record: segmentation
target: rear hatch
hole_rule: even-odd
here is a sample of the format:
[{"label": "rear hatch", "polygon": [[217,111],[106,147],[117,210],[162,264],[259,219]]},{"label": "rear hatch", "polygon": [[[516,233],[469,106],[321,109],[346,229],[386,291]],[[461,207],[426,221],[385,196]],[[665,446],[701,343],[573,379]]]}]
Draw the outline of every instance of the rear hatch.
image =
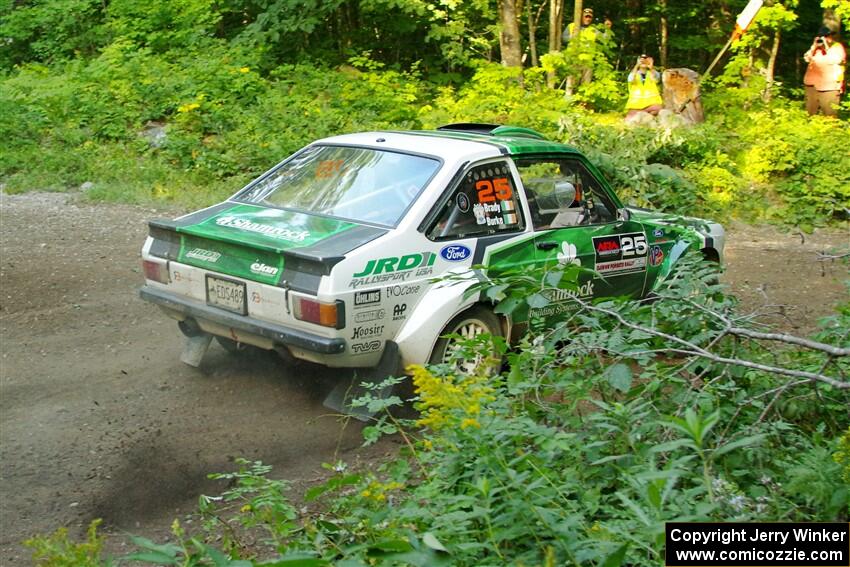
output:
[{"label": "rear hatch", "polygon": [[350,251],[386,233],[385,229],[332,218],[255,205],[226,202],[173,221],[154,220],[149,223],[152,240],[151,255],[239,278],[282,287],[316,295],[322,277]]}]

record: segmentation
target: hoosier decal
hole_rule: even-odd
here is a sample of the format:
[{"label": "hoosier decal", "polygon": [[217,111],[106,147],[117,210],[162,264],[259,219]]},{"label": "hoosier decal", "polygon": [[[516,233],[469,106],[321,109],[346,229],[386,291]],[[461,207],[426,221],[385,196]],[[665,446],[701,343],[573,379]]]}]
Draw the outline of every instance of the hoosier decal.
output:
[{"label": "hoosier decal", "polygon": [[592,239],[595,253],[595,270],[603,275],[620,275],[645,271],[647,263],[647,254],[649,250],[645,234],[641,233],[630,233],[630,234],[595,237]]}]

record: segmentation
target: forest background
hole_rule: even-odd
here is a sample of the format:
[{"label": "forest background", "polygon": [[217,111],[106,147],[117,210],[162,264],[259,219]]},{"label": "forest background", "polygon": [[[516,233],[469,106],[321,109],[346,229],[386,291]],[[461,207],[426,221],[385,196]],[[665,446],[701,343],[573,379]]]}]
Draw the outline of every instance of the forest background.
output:
[{"label": "forest background", "polygon": [[[799,226],[846,225],[850,200],[849,105],[845,100],[838,119],[808,116],[803,109],[802,56],[822,22],[847,30],[850,20],[850,0],[768,1],[751,27],[702,85],[707,122],[690,127],[625,127],[626,75],[639,53],[650,53],[660,65],[704,70],[728,39],[745,0],[598,0],[584,5],[613,18],[614,43],[561,47],[560,33],[579,7],[559,0],[33,0],[0,2],[0,186],[6,193],[40,190],[79,192],[84,199],[141,203],[168,201],[186,208],[219,201],[305,144],[325,136],[369,129],[417,129],[468,121],[528,126],[588,153],[627,202],[682,214]],[[403,452],[362,472],[331,462],[327,481],[310,489],[297,506],[286,495],[287,485],[260,462],[237,461],[239,470],[214,476],[228,483],[221,497],[201,497],[198,522],[188,528],[175,520],[170,542],[159,544],[136,537],[137,560],[169,565],[251,565],[272,557],[275,565],[658,565],[663,559],[665,521],[847,521],[850,511],[849,352],[850,306],[840,306],[811,339],[776,338],[719,285],[710,267],[691,265],[659,291],[652,303],[611,301],[582,305],[564,325],[536,329],[510,352],[507,373],[460,375],[444,367],[413,369],[420,418],[406,421],[385,413],[364,430],[367,444],[388,433],[403,438]],[[37,563],[48,565],[108,565],[94,523],[86,543],[70,542],[65,531],[30,541]],[[483,292],[505,304],[542,300],[541,282],[552,287],[567,273],[517,274]],[[594,67],[594,80],[566,96],[566,80],[584,66]],[[376,412],[401,401],[364,399]]]},{"label": "forest background", "polygon": [[[324,136],[373,128],[430,128],[458,121],[509,123],[538,129],[551,138],[573,144],[598,161],[620,194],[638,204],[682,213],[786,222],[807,228],[845,218],[850,196],[850,158],[834,144],[848,135],[846,96],[840,121],[815,120],[802,113],[802,56],[824,20],[837,30],[850,22],[849,0],[768,1],[745,36],[735,43],[712,78],[702,84],[708,123],[692,129],[626,129],[621,120],[627,91],[624,77],[639,53],[653,54],[661,67],[688,67],[702,72],[726,41],[746,0],[715,0],[697,3],[674,0],[599,0],[583,4],[594,9],[598,25],[606,14],[613,19],[613,41],[590,46],[574,41],[563,51],[560,36],[576,5],[559,0],[326,0],[37,0],[27,2],[4,0],[0,15],[0,175],[5,191],[86,189],[90,199],[138,202],[163,199],[194,206],[220,199],[306,143]],[[587,65],[594,68],[594,80],[564,97],[565,79]]]}]

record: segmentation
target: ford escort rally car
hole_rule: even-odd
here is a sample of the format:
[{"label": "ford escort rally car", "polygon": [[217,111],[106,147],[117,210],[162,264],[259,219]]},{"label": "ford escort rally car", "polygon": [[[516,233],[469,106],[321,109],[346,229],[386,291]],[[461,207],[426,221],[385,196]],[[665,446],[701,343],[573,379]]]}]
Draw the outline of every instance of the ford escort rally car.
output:
[{"label": "ford escort rally car", "polygon": [[394,372],[410,363],[445,362],[453,347],[449,335],[471,336],[485,333],[514,339],[523,322],[493,312],[493,306],[479,294],[464,293],[475,283],[448,285],[438,278],[470,271],[472,265],[522,267],[569,265],[585,268],[576,286],[555,292],[538,314],[548,316],[567,311],[573,297],[646,296],[664,279],[687,249],[698,249],[711,260],[722,261],[724,230],[716,223],[625,207],[595,166],[575,148],[548,141],[534,131],[518,127],[455,123],[433,131],[371,132],[338,136],[316,141],[289,157],[224,202],[171,221],[151,221],[142,253],[145,281],[141,297],[160,306],[189,337],[216,337],[227,349],[251,345],[332,367],[372,367]]}]

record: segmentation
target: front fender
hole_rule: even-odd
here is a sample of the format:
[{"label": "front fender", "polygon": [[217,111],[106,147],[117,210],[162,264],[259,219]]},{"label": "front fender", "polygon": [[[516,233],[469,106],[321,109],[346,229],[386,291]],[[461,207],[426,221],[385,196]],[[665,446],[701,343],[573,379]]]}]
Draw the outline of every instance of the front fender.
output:
[{"label": "front fender", "polygon": [[444,328],[451,319],[478,302],[480,293],[471,293],[468,297],[464,297],[466,291],[479,280],[473,272],[468,272],[468,278],[458,281],[442,281],[433,285],[422,298],[418,307],[397,334],[395,342],[398,344],[403,367],[412,364],[426,364],[429,360],[432,351]]}]

